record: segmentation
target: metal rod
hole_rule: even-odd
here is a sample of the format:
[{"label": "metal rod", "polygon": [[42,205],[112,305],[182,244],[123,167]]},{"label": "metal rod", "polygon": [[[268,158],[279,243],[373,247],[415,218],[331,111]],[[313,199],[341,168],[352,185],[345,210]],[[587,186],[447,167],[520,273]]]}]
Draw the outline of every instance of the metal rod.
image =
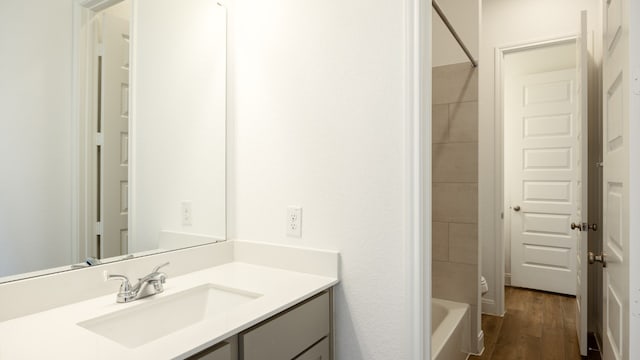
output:
[{"label": "metal rod", "polygon": [[474,59],[472,55],[451,24],[445,15],[440,7],[435,0],[432,0],[432,5],[433,7],[440,17],[451,33],[473,65],[473,67],[478,67],[478,62]]}]

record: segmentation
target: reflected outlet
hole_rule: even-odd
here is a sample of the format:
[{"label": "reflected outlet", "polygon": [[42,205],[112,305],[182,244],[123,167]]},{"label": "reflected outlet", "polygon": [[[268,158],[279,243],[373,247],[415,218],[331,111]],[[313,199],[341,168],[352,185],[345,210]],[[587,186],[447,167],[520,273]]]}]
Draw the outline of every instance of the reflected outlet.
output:
[{"label": "reflected outlet", "polygon": [[192,224],[192,202],[190,201],[183,201],[181,204],[181,222],[183,226],[191,226]]},{"label": "reflected outlet", "polygon": [[301,222],[302,208],[295,206],[288,206],[287,209],[287,227],[286,232],[287,236],[297,237],[301,237]]}]

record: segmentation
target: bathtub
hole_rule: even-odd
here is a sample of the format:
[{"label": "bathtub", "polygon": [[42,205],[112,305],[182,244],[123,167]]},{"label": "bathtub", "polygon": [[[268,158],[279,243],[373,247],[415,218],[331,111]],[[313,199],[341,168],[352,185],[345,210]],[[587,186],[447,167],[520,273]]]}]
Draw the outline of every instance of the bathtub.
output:
[{"label": "bathtub", "polygon": [[468,356],[470,341],[470,322],[469,305],[456,302],[432,298],[432,311],[431,360],[465,360]]}]

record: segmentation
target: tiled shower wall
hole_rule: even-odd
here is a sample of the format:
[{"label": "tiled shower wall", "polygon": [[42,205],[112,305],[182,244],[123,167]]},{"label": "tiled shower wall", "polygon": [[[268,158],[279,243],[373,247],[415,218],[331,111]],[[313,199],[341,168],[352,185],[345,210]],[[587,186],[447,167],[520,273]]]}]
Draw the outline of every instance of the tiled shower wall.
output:
[{"label": "tiled shower wall", "polygon": [[433,172],[433,227],[432,242],[433,246],[432,291],[434,297],[471,304],[471,336],[472,352],[477,350],[477,338],[480,327],[478,321],[480,308],[478,292],[479,280],[478,249],[478,80],[477,70],[467,63],[433,67],[433,99],[432,127],[433,156],[432,160]]}]

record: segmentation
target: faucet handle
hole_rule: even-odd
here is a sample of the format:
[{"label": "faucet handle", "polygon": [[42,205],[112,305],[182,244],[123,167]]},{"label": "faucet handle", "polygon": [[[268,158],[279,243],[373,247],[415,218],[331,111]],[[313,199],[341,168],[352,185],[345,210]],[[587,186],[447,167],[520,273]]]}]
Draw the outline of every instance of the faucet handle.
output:
[{"label": "faucet handle", "polygon": [[115,274],[108,274],[105,270],[104,274],[105,276],[105,280],[121,280],[122,282],[119,291],[117,295],[117,303],[125,303],[131,301],[133,295],[132,287],[129,280],[127,276]]},{"label": "faucet handle", "polygon": [[106,278],[105,276],[105,280],[121,280],[122,282],[120,287],[120,291],[121,293],[128,292],[131,290],[131,285],[129,280],[127,276],[116,274],[109,274],[105,272]]},{"label": "faucet handle", "polygon": [[156,273],[157,272],[162,268],[166,266],[170,265],[170,262],[166,262],[166,263],[156,266],[152,272],[152,273]]}]

